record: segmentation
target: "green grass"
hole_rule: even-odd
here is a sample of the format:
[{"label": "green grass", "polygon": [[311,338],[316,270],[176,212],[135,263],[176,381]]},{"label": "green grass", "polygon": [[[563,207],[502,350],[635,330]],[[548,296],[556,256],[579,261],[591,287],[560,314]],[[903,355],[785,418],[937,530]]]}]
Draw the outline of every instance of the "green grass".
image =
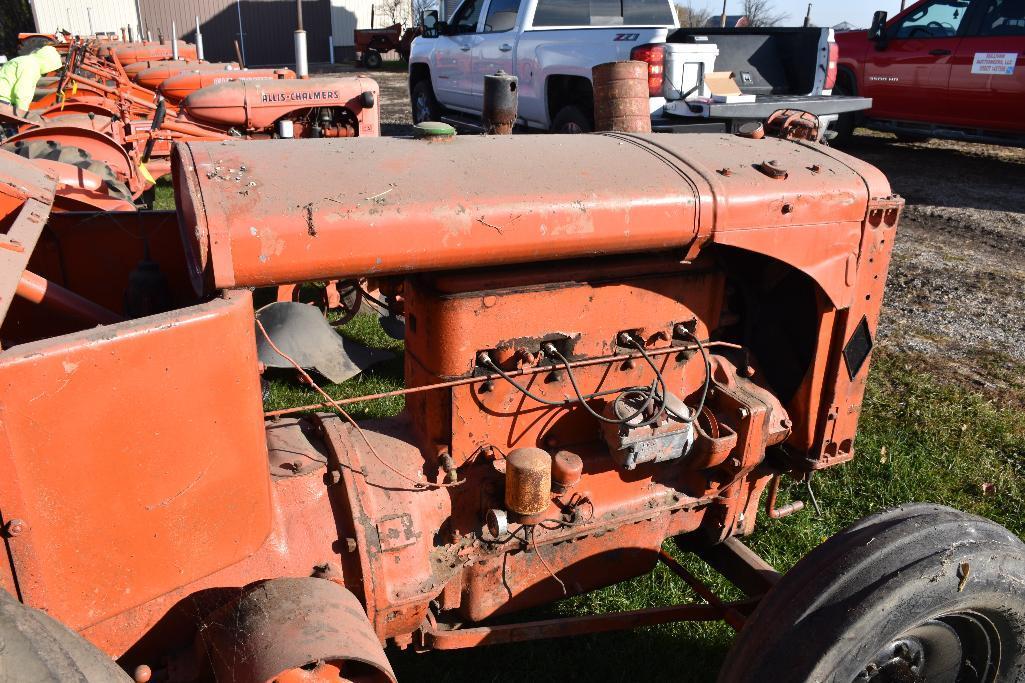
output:
[{"label": "green grass", "polygon": [[[747,542],[778,569],[785,570],[826,538],[866,514],[911,501],[938,502],[991,518],[1025,536],[1025,415],[964,388],[943,383],[907,357],[876,352],[853,462],[818,474],[812,483],[824,512],[819,519],[809,505],[803,513],[775,522],[760,515],[758,532]],[[674,624],[623,632],[464,651],[418,654],[394,651],[389,652],[400,680],[477,681],[560,681],[584,679],[603,681],[713,681],[734,635],[728,626],[717,624]],[[647,607],[696,599],[692,592],[660,566],[652,574],[530,612],[529,618],[576,615]],[[325,387],[332,396],[347,397],[401,387],[401,360],[397,359],[345,384]],[[341,329],[345,335],[400,352],[402,345],[387,338],[372,317],[360,316]],[[267,409],[317,402],[315,393],[281,380],[275,383]],[[375,417],[398,413],[404,403],[398,398],[355,405],[352,411],[356,417]],[[727,598],[736,595],[724,581],[693,558],[683,558],[687,566]],[[791,483],[783,487],[782,500],[806,499],[804,486]],[[995,484],[995,494],[983,495],[983,484]]]},{"label": "green grass", "polygon": [[[338,329],[343,335],[373,347],[388,350],[395,353],[395,358],[376,365],[358,376],[341,384],[321,383],[321,388],[335,400],[387,392],[403,388],[403,343],[395,340],[385,334],[378,322],[376,316],[361,314]],[[269,376],[270,392],[265,404],[266,411],[319,403],[323,399],[317,392],[292,380],[293,374],[284,372]],[[346,405],[345,409],[353,418],[360,419],[391,416],[401,412],[405,404],[403,397],[394,397]]]},{"label": "green grass", "polygon": [[153,209],[158,210],[175,210],[175,198],[170,176],[164,176],[156,180],[158,181],[154,189],[154,204]]}]

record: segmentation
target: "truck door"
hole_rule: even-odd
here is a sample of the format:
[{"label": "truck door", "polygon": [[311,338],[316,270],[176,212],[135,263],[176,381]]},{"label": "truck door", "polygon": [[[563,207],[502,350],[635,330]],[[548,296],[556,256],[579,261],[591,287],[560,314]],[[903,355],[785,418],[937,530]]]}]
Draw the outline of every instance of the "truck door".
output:
[{"label": "truck door", "polygon": [[435,93],[442,105],[465,108],[472,108],[472,51],[474,46],[480,39],[478,28],[482,8],[487,0],[465,0],[454,13],[445,34],[439,37],[439,42],[436,51],[436,74]]},{"label": "truck door", "polygon": [[972,0],[933,0],[913,7],[910,11],[899,17],[886,29],[886,42],[882,49],[870,50],[866,58],[864,95],[873,98],[872,115],[880,118],[940,122],[936,119],[950,114],[947,90],[953,58],[961,40],[961,31]]},{"label": "truck door", "polygon": [[479,42],[472,49],[474,80],[471,90],[473,94],[475,111],[483,107],[483,76],[502,70],[510,74],[516,74],[516,66],[514,60],[516,43],[518,35],[516,31],[518,14],[523,0],[490,0],[486,9]]},{"label": "truck door", "polygon": [[959,110],[963,112],[965,125],[996,130],[1025,131],[1025,0],[986,0],[962,40],[953,63],[950,84],[950,96],[960,102]]}]

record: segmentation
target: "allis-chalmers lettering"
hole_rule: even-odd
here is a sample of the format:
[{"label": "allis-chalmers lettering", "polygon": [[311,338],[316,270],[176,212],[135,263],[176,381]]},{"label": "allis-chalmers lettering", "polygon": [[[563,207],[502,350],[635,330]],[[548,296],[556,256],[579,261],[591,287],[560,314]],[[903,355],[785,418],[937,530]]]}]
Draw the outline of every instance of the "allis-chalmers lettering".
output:
[{"label": "allis-chalmers lettering", "polygon": [[329,90],[324,91],[304,92],[291,92],[263,93],[261,97],[261,102],[287,102],[306,101],[333,100],[339,99],[339,91]]}]

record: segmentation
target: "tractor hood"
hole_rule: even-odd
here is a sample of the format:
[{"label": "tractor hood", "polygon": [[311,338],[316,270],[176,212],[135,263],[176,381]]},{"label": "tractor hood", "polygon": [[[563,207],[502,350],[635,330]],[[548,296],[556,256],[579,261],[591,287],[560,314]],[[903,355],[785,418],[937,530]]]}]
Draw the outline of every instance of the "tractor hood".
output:
[{"label": "tractor hood", "polygon": [[[693,256],[710,244],[727,245],[772,256],[807,273],[839,308],[849,302],[870,202],[891,196],[889,184],[876,168],[824,146],[771,139],[752,140],[729,135],[602,135],[463,137],[445,140],[375,139],[293,141],[288,154],[280,154],[280,141],[178,144],[173,161],[180,222],[198,289],[262,286],[279,283],[521,263],[660,250]],[[261,84],[237,83],[208,89],[192,97]],[[296,94],[311,82],[282,84]]]}]

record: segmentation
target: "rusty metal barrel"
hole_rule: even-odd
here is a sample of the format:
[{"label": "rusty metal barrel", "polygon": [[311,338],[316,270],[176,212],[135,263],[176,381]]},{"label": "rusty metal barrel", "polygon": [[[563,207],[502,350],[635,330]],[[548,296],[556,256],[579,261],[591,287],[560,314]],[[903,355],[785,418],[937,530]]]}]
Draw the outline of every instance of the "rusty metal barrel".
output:
[{"label": "rusty metal barrel", "polygon": [[500,135],[511,135],[517,117],[518,107],[518,78],[499,70],[496,74],[484,75],[483,102],[482,115],[485,132],[489,134]]},{"label": "rusty metal barrel", "polygon": [[621,61],[605,63],[592,68],[592,79],[594,95],[595,130],[640,133],[650,133],[652,129],[649,106],[648,63],[639,61]]}]

